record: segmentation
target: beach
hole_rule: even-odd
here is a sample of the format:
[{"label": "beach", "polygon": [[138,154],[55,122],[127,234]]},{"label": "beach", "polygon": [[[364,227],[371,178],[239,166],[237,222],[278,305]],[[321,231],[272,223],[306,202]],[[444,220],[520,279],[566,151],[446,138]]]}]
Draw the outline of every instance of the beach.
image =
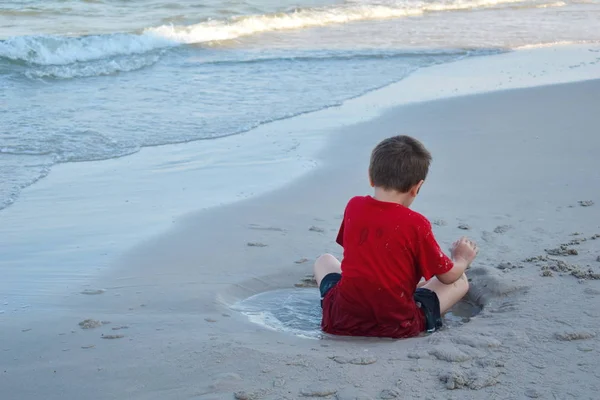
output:
[{"label": "beach", "polygon": [[[246,133],[223,138],[207,147],[204,141],[144,148],[133,155],[107,160],[58,164],[47,177],[21,191],[19,199],[0,213],[2,289],[0,299],[0,386],[2,399],[288,399],[311,398],[363,399],[423,398],[428,399],[597,399],[599,377],[600,225],[600,139],[596,133],[600,122],[600,47],[592,43],[523,49],[424,67],[396,83],[320,111],[266,124]],[[314,294],[313,312],[320,304],[310,278],[313,262],[321,253],[343,254],[334,241],[345,205],[352,196],[370,194],[367,172],[370,151],[382,138],[404,133],[420,139],[434,155],[430,174],[412,208],[429,218],[443,249],[464,234],[478,242],[481,252],[467,273],[472,285],[468,297],[478,314],[450,320],[445,330],[423,337],[401,340],[346,338],[316,335],[309,328],[287,329],[272,319],[287,297],[303,290]],[[275,307],[263,312],[240,312],[240,301],[273,291]],[[223,201],[223,186],[232,192]]]}]

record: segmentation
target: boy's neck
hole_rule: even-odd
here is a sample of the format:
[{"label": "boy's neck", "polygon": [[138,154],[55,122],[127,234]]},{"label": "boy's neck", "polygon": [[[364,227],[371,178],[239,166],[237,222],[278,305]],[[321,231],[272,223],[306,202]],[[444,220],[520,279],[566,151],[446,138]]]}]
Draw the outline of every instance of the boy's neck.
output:
[{"label": "boy's neck", "polygon": [[399,192],[392,190],[386,190],[379,187],[374,187],[374,198],[379,201],[385,202],[396,203],[408,208],[412,203],[414,199],[409,192],[405,193]]}]

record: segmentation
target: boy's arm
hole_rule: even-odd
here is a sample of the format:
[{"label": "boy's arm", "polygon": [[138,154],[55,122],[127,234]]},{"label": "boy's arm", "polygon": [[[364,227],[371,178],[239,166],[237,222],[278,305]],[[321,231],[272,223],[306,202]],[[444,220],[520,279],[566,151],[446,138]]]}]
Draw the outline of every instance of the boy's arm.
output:
[{"label": "boy's arm", "polygon": [[478,251],[476,244],[465,237],[461,238],[452,245],[451,252],[452,258],[447,257],[441,249],[435,238],[429,221],[424,220],[418,232],[417,262],[420,268],[420,271],[426,282],[434,276],[441,282],[445,284],[452,284],[462,277],[464,273],[476,256]]},{"label": "boy's arm", "polygon": [[468,266],[468,262],[467,264],[465,260],[454,260],[452,268],[448,271],[444,273],[436,275],[437,279],[444,284],[451,284],[456,282],[464,273]]},{"label": "boy's arm", "polygon": [[441,283],[448,284],[452,284],[462,277],[464,273],[476,256],[478,251],[477,245],[473,242],[465,237],[464,236],[452,245],[452,258],[454,266],[447,272],[436,276]]},{"label": "boy's arm", "polygon": [[416,262],[419,268],[419,272],[426,282],[435,276],[438,277],[447,273],[455,269],[455,263],[443,252],[435,238],[429,221],[423,218],[421,226],[416,230],[417,234]]}]

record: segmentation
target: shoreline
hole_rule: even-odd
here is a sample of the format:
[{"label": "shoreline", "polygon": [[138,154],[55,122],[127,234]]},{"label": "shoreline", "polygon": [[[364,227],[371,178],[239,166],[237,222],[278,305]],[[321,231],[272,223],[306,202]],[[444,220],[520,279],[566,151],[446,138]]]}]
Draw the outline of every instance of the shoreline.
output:
[{"label": "shoreline", "polygon": [[[54,282],[62,288],[55,293],[60,294],[77,282],[82,284],[101,272],[129,248],[136,244],[175,227],[187,214],[245,200],[285,187],[321,166],[318,157],[334,133],[340,129],[377,118],[390,109],[404,105],[502,90],[578,81],[599,77],[595,66],[600,60],[600,45],[571,45],[522,50],[487,56],[473,57],[421,69],[400,81],[357,98],[346,101],[343,105],[267,124],[249,132],[208,142],[202,141],[146,148],[125,158],[57,165],[50,175],[22,192],[20,200],[0,213],[0,235],[6,238],[0,249],[7,259],[0,267],[7,278],[0,286],[1,291],[21,298],[24,293],[17,288],[29,274],[31,264],[46,273],[35,275],[36,280]],[[53,205],[52,215],[45,210],[51,201]],[[90,263],[94,266],[81,271],[81,265]],[[38,229],[41,220],[45,229]],[[247,179],[248,174],[259,178]],[[41,289],[33,286],[28,291]]]},{"label": "shoreline", "polygon": [[[232,399],[235,393],[246,392],[246,398],[287,399],[326,394],[337,399],[413,397],[482,399],[491,398],[591,398],[598,390],[598,312],[581,306],[582,296],[593,301],[600,295],[600,280],[572,277],[567,268],[577,265],[599,271],[593,234],[600,233],[596,210],[600,202],[596,131],[599,76],[597,80],[477,94],[404,105],[384,110],[375,107],[365,110],[379,116],[333,130],[324,147],[314,150],[319,165],[281,188],[231,204],[185,214],[168,230],[139,241],[121,255],[112,255],[107,267],[82,281],[72,280],[66,295],[43,298],[46,304],[0,315],[3,320],[0,385],[9,398],[70,398],[87,392],[92,399],[120,398],[159,399],[169,398]],[[370,150],[377,141],[399,131],[419,137],[434,155],[430,177],[413,207],[433,221],[435,234],[443,249],[465,232],[479,241],[482,253],[469,273],[474,295],[484,307],[482,313],[463,325],[431,336],[398,341],[330,337],[317,341],[268,330],[229,309],[231,304],[254,293],[293,286],[311,272],[311,261],[322,252],[342,253],[333,240],[348,197],[369,192],[366,171]],[[452,68],[419,77],[428,84],[466,82],[491,85],[485,78],[473,79],[478,70],[461,71],[457,62]],[[523,56],[519,64],[513,57],[496,64],[478,64],[490,74],[506,66],[535,68],[549,60]],[[566,264],[552,263],[545,252],[569,242],[578,255],[554,256]],[[421,88],[420,98],[454,91],[429,88],[415,81],[408,87]],[[393,98],[378,98],[387,105],[411,96],[398,86]],[[547,75],[542,79],[581,77],[566,65],[564,74]],[[360,98],[347,113],[355,116],[370,103]],[[110,322],[85,330],[77,324],[87,319]],[[523,80],[512,84],[540,81],[522,72]],[[577,202],[595,200],[596,204],[585,208]],[[459,224],[469,224],[468,232],[458,228]],[[545,53],[564,61],[559,54]],[[31,225],[40,220],[33,214]]]}]

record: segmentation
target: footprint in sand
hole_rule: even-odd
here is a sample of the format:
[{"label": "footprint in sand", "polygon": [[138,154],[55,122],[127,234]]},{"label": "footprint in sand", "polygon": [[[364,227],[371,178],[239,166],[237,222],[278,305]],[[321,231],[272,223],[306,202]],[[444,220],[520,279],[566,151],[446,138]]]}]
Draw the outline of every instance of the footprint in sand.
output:
[{"label": "footprint in sand", "polygon": [[337,393],[337,389],[332,388],[328,387],[310,387],[301,390],[300,393],[303,397],[326,397],[331,396]]},{"label": "footprint in sand", "polygon": [[127,329],[130,327],[126,326],[122,326],[118,327],[114,327],[111,329],[115,331],[120,330]]},{"label": "footprint in sand", "polygon": [[113,339],[117,339],[124,338],[124,335],[120,334],[114,335],[104,335],[104,334],[100,337],[103,339],[109,339],[109,340]]},{"label": "footprint in sand", "polygon": [[493,242],[494,238],[495,240],[494,234],[488,231],[483,231],[481,235],[482,240],[488,243]]},{"label": "footprint in sand", "polygon": [[377,362],[377,358],[373,357],[364,357],[352,358],[341,356],[331,356],[333,357],[328,357],[337,363],[340,364],[366,365],[375,364],[373,363]]},{"label": "footprint in sand", "polygon": [[269,394],[269,390],[263,389],[258,389],[260,390],[250,391],[251,392],[245,391],[241,391],[234,393],[234,398],[237,400],[256,400],[264,398],[265,396]]},{"label": "footprint in sand", "polygon": [[600,295],[600,290],[599,290],[592,288],[586,288],[584,291],[584,293],[591,295],[596,296]]},{"label": "footprint in sand", "polygon": [[524,392],[524,394],[525,396],[531,398],[538,398],[542,397],[542,393],[535,389],[529,389]]},{"label": "footprint in sand", "polygon": [[324,233],[325,231],[326,230],[320,227],[315,226],[311,226],[309,229],[309,231],[320,233]]},{"label": "footprint in sand", "polygon": [[222,373],[215,376],[213,383],[208,386],[211,391],[223,391],[228,390],[240,384],[243,380],[239,374],[231,372],[225,372],[227,373]]},{"label": "footprint in sand", "polygon": [[339,390],[336,395],[337,400],[373,400],[373,398],[365,392],[361,390],[357,389],[357,384],[355,384],[354,387],[349,387]]},{"label": "footprint in sand", "polygon": [[274,388],[277,388],[284,387],[286,383],[285,379],[281,378],[275,378],[272,383]]},{"label": "footprint in sand", "polygon": [[402,393],[398,390],[394,389],[384,389],[386,390],[382,390],[379,396],[380,399],[388,400],[393,399],[399,398],[403,398],[403,397]]},{"label": "footprint in sand", "polygon": [[249,227],[247,228],[254,230],[268,231],[281,232],[285,232],[285,230],[281,228],[277,227],[267,226],[263,226],[256,224],[251,224],[247,226]]},{"label": "footprint in sand", "polygon": [[314,275],[310,274],[311,275],[306,275],[300,282],[295,284],[294,286],[297,287],[317,287],[317,283],[315,278]]},{"label": "footprint in sand", "polygon": [[561,341],[566,341],[583,340],[595,338],[596,334],[592,332],[583,330],[581,331],[570,331],[558,332],[554,334],[555,338]]},{"label": "footprint in sand", "polygon": [[451,390],[463,388],[467,388],[473,390],[478,390],[495,385],[499,382],[500,371],[496,369],[479,371],[475,370],[458,370],[452,369],[446,372],[443,372],[438,376],[441,382],[445,383],[447,389]]},{"label": "footprint in sand", "polygon": [[83,329],[93,329],[110,323],[110,321],[100,321],[91,319],[87,319],[80,322],[79,321],[79,326]]},{"label": "footprint in sand", "polygon": [[249,247],[266,247],[269,245],[259,242],[248,242],[247,245]]},{"label": "footprint in sand", "polygon": [[459,363],[471,360],[472,357],[453,346],[446,345],[444,346],[437,346],[429,351],[429,354],[439,360],[449,362],[455,363]]},{"label": "footprint in sand", "polygon": [[518,265],[520,266],[515,265],[510,262],[502,262],[496,266],[497,269],[502,270],[509,270],[519,268],[523,268],[525,267]]},{"label": "footprint in sand", "polygon": [[79,293],[86,295],[99,295],[104,293],[107,291],[104,289],[86,289],[82,291]]},{"label": "footprint in sand", "polygon": [[499,225],[494,229],[494,233],[501,234],[503,234],[512,229],[512,226],[510,225]]},{"label": "footprint in sand", "polygon": [[578,202],[580,206],[585,207],[589,207],[594,205],[594,202],[591,200],[583,200],[585,201],[580,201]]}]

